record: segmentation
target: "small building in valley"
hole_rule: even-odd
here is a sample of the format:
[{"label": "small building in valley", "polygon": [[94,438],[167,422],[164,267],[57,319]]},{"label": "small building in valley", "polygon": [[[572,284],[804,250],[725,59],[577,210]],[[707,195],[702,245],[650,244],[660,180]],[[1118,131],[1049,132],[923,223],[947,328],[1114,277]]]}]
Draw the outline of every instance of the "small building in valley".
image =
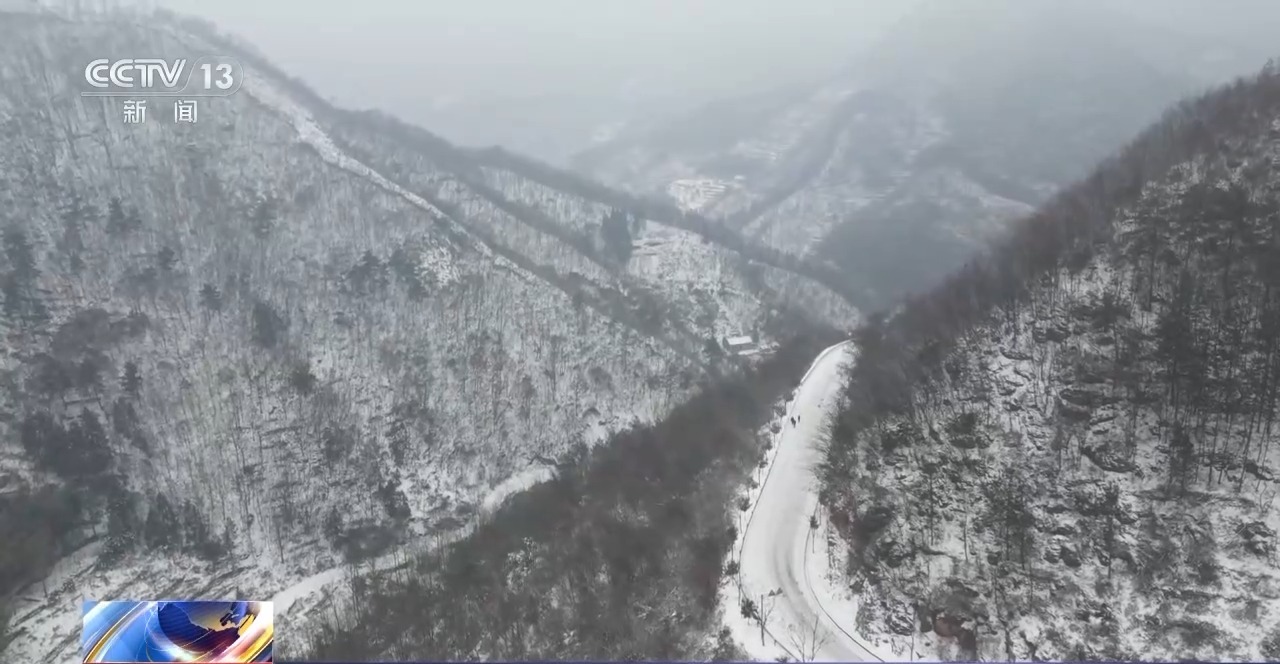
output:
[{"label": "small building in valley", "polygon": [[736,336],[730,336],[725,338],[723,344],[726,350],[730,353],[738,355],[746,355],[753,354],[757,349],[757,345],[754,339],[748,335],[738,335]]}]

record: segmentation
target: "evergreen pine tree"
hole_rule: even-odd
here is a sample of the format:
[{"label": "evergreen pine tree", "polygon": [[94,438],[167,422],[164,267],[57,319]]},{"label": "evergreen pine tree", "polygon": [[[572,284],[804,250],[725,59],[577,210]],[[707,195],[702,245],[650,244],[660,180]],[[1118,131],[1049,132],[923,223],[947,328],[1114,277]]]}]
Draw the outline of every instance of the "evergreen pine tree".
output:
[{"label": "evergreen pine tree", "polygon": [[171,503],[163,493],[158,493],[148,514],[143,533],[147,545],[152,548],[165,548],[178,544],[181,536],[179,521]]},{"label": "evergreen pine tree", "polygon": [[202,306],[206,309],[212,312],[221,312],[223,304],[222,294],[217,287],[210,283],[205,283],[202,287],[200,293],[200,301]]},{"label": "evergreen pine tree", "polygon": [[114,236],[122,236],[128,232],[128,224],[122,202],[118,197],[112,197],[108,204],[108,208],[106,228],[108,234]]},{"label": "evergreen pine tree", "polygon": [[156,267],[162,272],[168,273],[172,271],[176,265],[177,261],[177,256],[175,251],[170,247],[166,245],[161,248],[157,253],[156,258]]},{"label": "evergreen pine tree", "polygon": [[11,226],[4,231],[3,238],[7,269],[0,277],[0,290],[4,297],[4,313],[10,321],[22,327],[35,327],[48,320],[48,315],[39,294],[37,281],[39,275],[33,247],[25,231],[16,226]]},{"label": "evergreen pine tree", "polygon": [[252,313],[252,340],[259,346],[270,349],[276,347],[279,342],[286,324],[270,305],[262,301],[258,301],[254,306]]},{"label": "evergreen pine tree", "polygon": [[96,412],[92,410],[84,410],[68,431],[68,446],[66,463],[71,476],[86,479],[92,479],[105,473],[110,466],[112,457],[105,430]]},{"label": "evergreen pine tree", "polygon": [[310,395],[314,389],[317,379],[311,369],[310,361],[306,360],[296,364],[290,374],[290,385],[301,394],[306,395]]},{"label": "evergreen pine tree", "polygon": [[276,219],[276,207],[274,201],[268,198],[262,200],[255,206],[250,218],[252,230],[255,236],[259,239],[265,239],[271,235]]},{"label": "evergreen pine tree", "polygon": [[127,361],[124,367],[124,372],[121,379],[121,387],[127,394],[136,399],[139,396],[142,383],[142,379],[139,368],[136,363],[132,361]]}]

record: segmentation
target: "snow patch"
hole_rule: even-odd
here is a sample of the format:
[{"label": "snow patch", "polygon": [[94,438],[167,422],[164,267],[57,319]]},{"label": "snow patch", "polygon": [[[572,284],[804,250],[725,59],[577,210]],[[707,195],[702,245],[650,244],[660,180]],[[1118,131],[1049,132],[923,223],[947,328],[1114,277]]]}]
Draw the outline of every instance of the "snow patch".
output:
[{"label": "snow patch", "polygon": [[511,476],[493,488],[484,498],[481,503],[482,512],[491,513],[496,511],[513,495],[531,488],[536,485],[550,480],[554,478],[554,470],[547,466],[536,466]]}]

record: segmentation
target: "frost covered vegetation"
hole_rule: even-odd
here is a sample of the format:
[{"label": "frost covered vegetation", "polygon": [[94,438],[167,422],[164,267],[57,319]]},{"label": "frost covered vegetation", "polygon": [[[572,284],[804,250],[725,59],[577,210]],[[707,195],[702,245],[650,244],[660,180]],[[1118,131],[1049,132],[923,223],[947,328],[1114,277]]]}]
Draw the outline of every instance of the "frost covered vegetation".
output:
[{"label": "frost covered vegetation", "polygon": [[[0,605],[10,613],[6,659],[67,659],[74,649],[80,599],[102,597],[270,595],[316,590],[299,581],[464,530],[498,487],[581,443],[596,444],[617,431],[658,421],[705,384],[738,370],[741,361],[719,348],[723,336],[748,332],[768,345],[799,330],[852,325],[858,312],[798,261],[783,262],[734,235],[693,230],[595,188],[559,189],[455,149],[437,138],[378,115],[337,110],[254,54],[201,24],[165,16],[5,14],[0,22],[0,310],[0,538]],[[146,124],[125,125],[118,102],[76,95],[85,63],[105,52],[187,57],[193,52],[237,54],[248,68],[244,87],[232,97],[201,99],[198,124],[174,124],[169,106],[152,99]]]},{"label": "frost covered vegetation", "polygon": [[560,462],[555,479],[515,497],[461,543],[426,554],[395,571],[359,578],[331,626],[318,630],[305,659],[334,660],[396,659],[613,660],[662,659],[671,660],[736,659],[735,645],[717,629],[715,609],[728,549],[735,537],[729,504],[761,457],[762,426],[826,341],[807,336],[785,344],[775,355],[744,374],[726,378],[677,408],[661,422],[620,433],[592,451],[579,446]]},{"label": "frost covered vegetation", "polygon": [[860,630],[910,634],[941,658],[1019,659],[1280,659],[1280,576],[1276,556],[1280,381],[1280,71],[1273,63],[1257,75],[1178,106],[1086,180],[1061,194],[1015,229],[1008,239],[925,297],[912,300],[893,319],[876,319],[858,333],[861,352],[822,467],[822,501],[849,546],[846,575],[863,596]]}]

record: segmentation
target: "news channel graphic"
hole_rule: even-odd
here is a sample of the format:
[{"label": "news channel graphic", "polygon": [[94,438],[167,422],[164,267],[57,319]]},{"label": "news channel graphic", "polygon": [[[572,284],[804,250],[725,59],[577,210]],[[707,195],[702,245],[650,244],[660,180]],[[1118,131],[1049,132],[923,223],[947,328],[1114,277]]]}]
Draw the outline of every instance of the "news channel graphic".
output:
[{"label": "news channel graphic", "polygon": [[83,605],[81,641],[84,663],[138,664],[160,662],[195,662],[228,663],[272,662],[274,630],[272,602],[179,600],[175,601],[89,601]]},{"label": "news channel graphic", "polygon": [[91,61],[84,67],[81,96],[128,97],[212,97],[229,96],[239,90],[243,80],[244,69],[236,58],[229,56],[204,56],[197,58],[99,58]]}]

